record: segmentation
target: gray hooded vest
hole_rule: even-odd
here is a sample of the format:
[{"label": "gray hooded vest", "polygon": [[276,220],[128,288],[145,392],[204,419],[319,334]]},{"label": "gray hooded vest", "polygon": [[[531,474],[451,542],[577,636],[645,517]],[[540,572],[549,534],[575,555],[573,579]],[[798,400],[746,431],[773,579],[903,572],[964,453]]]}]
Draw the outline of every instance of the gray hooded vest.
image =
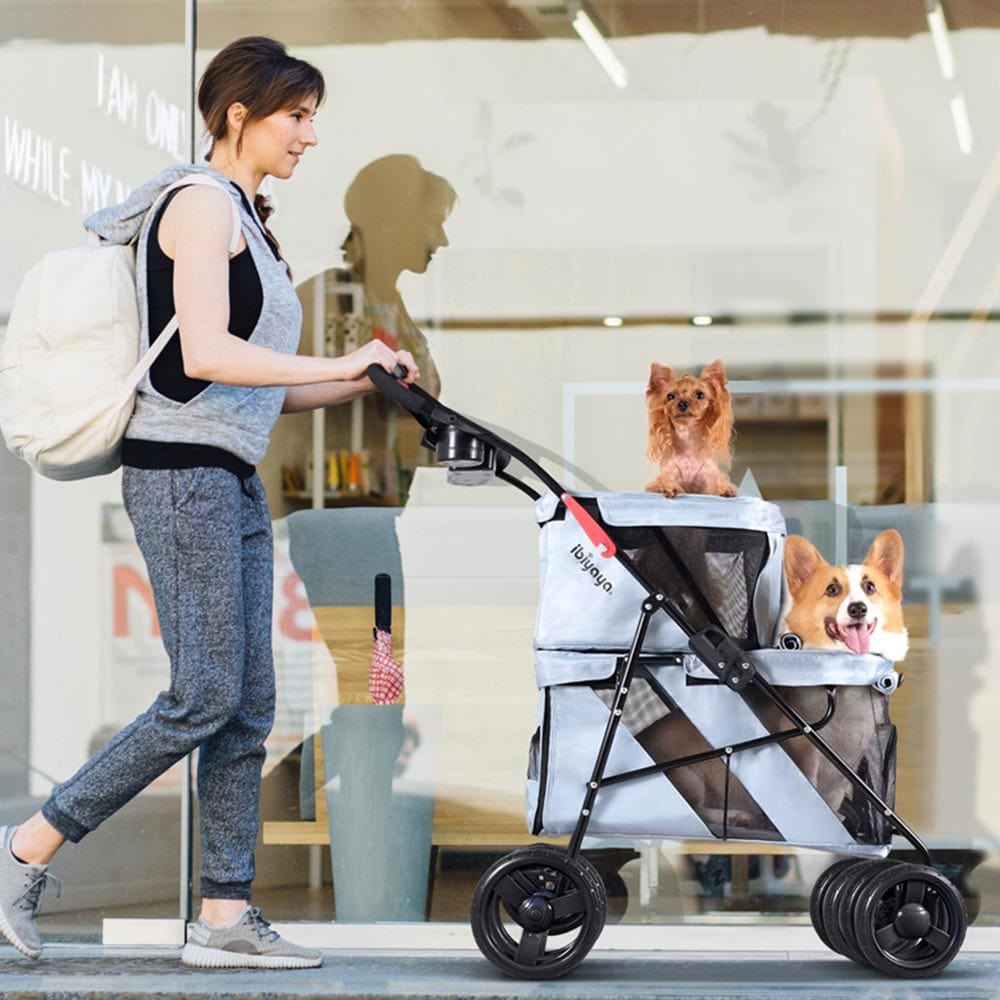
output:
[{"label": "gray hooded vest", "polygon": [[[136,259],[136,281],[141,323],[141,352],[149,348],[146,254],[151,220],[146,213],[166,186],[194,171],[207,173],[229,190],[241,213],[243,233],[259,277],[263,298],[260,316],[248,342],[287,354],[296,353],[300,337],[302,314],[298,297],[289,279],[283,262],[276,259],[257,219],[247,209],[234,182],[206,166],[178,165],[166,168],[157,177],[133,191],[123,203],[100,210],[85,221],[85,228],[111,243],[126,244],[138,235]],[[153,441],[213,445],[255,466],[265,455],[271,429],[282,409],[286,387],[243,387],[214,382],[187,403],[172,400],[155,390],[147,373],[138,389],[135,410],[126,431],[126,437]]]}]

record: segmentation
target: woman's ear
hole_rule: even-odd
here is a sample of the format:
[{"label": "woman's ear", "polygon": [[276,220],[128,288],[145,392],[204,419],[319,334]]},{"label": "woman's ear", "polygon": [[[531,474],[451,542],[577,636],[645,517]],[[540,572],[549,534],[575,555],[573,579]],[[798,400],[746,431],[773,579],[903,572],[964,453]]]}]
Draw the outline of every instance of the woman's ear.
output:
[{"label": "woman's ear", "polygon": [[227,125],[232,134],[237,135],[241,133],[247,117],[247,109],[241,102],[234,102],[227,110]]}]

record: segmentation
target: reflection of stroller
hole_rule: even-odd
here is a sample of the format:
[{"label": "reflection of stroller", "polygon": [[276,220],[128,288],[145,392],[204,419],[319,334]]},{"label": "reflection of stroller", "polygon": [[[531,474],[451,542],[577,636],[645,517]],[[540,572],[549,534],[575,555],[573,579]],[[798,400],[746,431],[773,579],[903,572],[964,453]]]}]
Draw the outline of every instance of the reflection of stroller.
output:
[{"label": "reflection of stroller", "polygon": [[[900,678],[881,657],[772,648],[782,596],[784,522],[774,505],[750,498],[683,497],[672,500],[653,494],[568,494],[536,461],[489,430],[373,366],[368,373],[377,387],[410,412],[425,429],[424,442],[455,483],[477,485],[499,477],[533,498],[542,532],[542,587],[535,632],[536,674],[540,692],[538,727],[530,748],[527,789],[529,827],[535,835],[571,835],[567,848],[542,843],[518,850],[492,864],[476,887],[472,907],[473,934],[484,955],[503,972],[518,978],[555,978],[577,967],[600,935],[607,912],[607,887],[581,851],[583,837],[718,839],[804,846],[849,855],[823,872],[812,891],[810,914],[818,935],[831,949],[892,976],[928,977],[947,967],[963,944],[967,921],[962,895],[933,865],[929,851],[894,812],[895,729],[888,720],[887,698]],[[908,865],[887,857],[893,833],[903,836],[926,863]],[[507,470],[512,459],[523,465],[548,491],[542,495]]]}]

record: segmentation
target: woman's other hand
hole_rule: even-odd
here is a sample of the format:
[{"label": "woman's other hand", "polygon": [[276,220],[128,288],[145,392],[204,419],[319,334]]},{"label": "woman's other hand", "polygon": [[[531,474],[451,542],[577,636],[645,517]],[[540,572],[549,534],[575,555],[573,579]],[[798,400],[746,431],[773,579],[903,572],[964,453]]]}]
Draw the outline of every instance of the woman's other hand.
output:
[{"label": "woman's other hand", "polygon": [[411,353],[407,351],[395,351],[379,339],[373,339],[358,349],[343,356],[341,360],[349,366],[350,378],[363,378],[371,364],[379,365],[391,373],[400,364],[407,369],[407,374],[403,380],[407,385],[419,379],[419,370]]}]

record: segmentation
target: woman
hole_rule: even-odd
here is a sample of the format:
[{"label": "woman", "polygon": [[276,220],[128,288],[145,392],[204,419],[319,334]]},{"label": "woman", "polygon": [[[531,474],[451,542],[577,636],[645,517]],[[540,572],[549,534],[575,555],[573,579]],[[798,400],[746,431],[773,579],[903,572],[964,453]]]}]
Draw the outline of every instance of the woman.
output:
[{"label": "woman", "polygon": [[[111,242],[127,242],[137,235],[137,286],[146,342],[176,312],[180,331],[155,363],[140,390],[123,449],[123,497],[150,575],[171,670],[171,687],[55,791],[39,812],[17,828],[0,828],[0,932],[21,952],[36,959],[42,950],[35,919],[50,860],[66,840],[77,842],[185,755],[198,747],[202,910],[182,954],[185,964],[212,967],[304,968],[322,964],[322,955],[284,941],[250,904],[262,763],[275,705],[270,633],[273,562],[270,521],[262,485],[255,472],[278,414],[342,403],[373,389],[364,374],[370,364],[407,367],[410,382],[419,374],[412,356],[375,340],[343,358],[297,356],[302,313],[277,243],[265,226],[268,209],[256,191],[266,176],[290,179],[304,152],[318,142],[311,122],[326,91],[321,73],[268,38],[243,38],[226,47],[210,62],[199,85],[198,101],[211,141],[206,166],[174,166],[134,192],[125,203],[96,213],[85,226]],[[192,183],[156,201],[167,186],[194,172],[207,174],[222,188]],[[235,255],[229,259],[235,201],[243,233]]]}]

